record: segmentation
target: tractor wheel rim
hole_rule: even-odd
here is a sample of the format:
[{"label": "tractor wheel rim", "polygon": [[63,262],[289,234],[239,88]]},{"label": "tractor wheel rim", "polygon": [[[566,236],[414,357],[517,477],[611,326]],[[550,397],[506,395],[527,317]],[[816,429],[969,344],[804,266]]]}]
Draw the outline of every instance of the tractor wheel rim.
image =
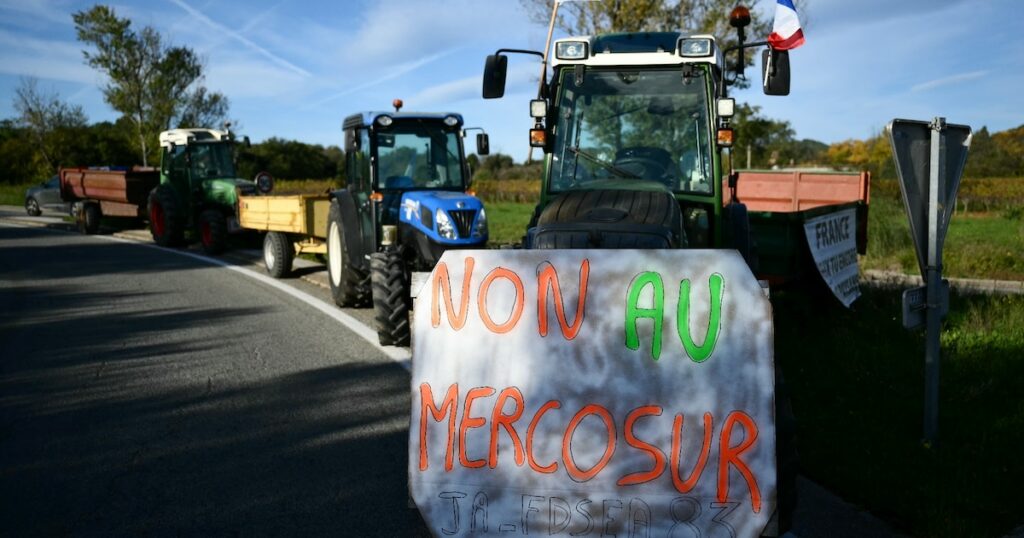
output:
[{"label": "tractor wheel rim", "polygon": [[330,276],[331,280],[335,286],[340,285],[341,281],[341,266],[342,268],[340,235],[337,224],[332,222],[330,226],[329,234],[328,255],[328,263]]},{"label": "tractor wheel rim", "polygon": [[212,245],[212,232],[210,224],[208,221],[203,221],[201,225],[201,229],[202,241],[205,246],[208,246]]},{"label": "tractor wheel rim", "polygon": [[150,217],[151,225],[156,236],[163,236],[165,227],[164,218],[164,213],[161,206],[158,202],[154,202],[150,211]]},{"label": "tractor wheel rim", "polygon": [[266,265],[269,269],[273,269],[276,261],[276,257],[271,248],[268,248],[268,246],[264,246],[264,256]]}]

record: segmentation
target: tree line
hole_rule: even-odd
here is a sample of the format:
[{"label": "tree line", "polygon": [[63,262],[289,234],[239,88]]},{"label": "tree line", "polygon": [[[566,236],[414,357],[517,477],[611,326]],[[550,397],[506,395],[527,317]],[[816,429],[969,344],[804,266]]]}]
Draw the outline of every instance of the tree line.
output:
[{"label": "tree line", "polygon": [[[171,45],[152,27],[138,28],[107,6],[97,5],[72,15],[79,41],[83,44],[83,61],[107,77],[102,90],[106,102],[122,116],[114,122],[89,123],[81,107],[63,102],[58,95],[41,90],[35,79],[23,79],[13,98],[16,118],[0,120],[0,182],[21,183],[47,178],[62,166],[125,166],[154,164],[160,151],[156,142],[159,131],[176,127],[219,127],[229,121],[229,98],[206,88],[203,60],[188,47]],[[738,103],[733,123],[737,138],[732,154],[736,168],[825,167],[848,170],[869,170],[877,178],[896,177],[887,136],[883,132],[863,140],[851,140],[830,144],[798,138],[789,123],[764,116],[759,107]],[[575,34],[641,30],[694,29],[734,40],[727,18],[735,0],[617,0],[613,2],[563,3],[555,24]],[[309,144],[298,141],[275,138],[238,149],[238,174],[247,178],[264,169],[280,179],[344,179],[344,155],[340,147]],[[972,177],[1020,177],[1024,172],[1024,125],[992,134],[985,126],[975,132],[965,174]],[[510,156],[498,154],[480,161],[474,154],[469,163],[477,179],[540,178],[538,163],[516,164]],[[551,0],[520,0],[534,20],[546,24],[551,14]],[[752,11],[751,35],[765,34],[770,24]],[[750,64],[753,56],[748,54],[743,63]]]}]

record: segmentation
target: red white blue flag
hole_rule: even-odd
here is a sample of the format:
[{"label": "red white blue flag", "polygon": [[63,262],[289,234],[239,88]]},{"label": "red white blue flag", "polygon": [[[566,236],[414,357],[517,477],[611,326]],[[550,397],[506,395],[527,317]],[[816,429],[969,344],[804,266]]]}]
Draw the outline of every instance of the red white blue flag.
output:
[{"label": "red white blue flag", "polygon": [[789,50],[801,46],[805,41],[796,10],[792,0],[777,0],[773,30],[768,39],[769,46],[777,50]]}]

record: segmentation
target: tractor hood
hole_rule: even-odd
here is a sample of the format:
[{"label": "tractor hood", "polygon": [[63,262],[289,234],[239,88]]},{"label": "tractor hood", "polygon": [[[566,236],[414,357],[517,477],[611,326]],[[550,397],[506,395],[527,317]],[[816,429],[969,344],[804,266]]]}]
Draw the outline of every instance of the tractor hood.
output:
[{"label": "tractor hood", "polygon": [[436,242],[450,244],[464,245],[481,243],[487,239],[487,224],[482,202],[475,197],[461,192],[439,191],[410,191],[402,194],[399,219],[402,224],[411,226]]},{"label": "tractor hood", "polygon": [[257,193],[256,185],[251,181],[243,179],[233,178],[225,178],[221,179],[212,179],[203,181],[203,190],[206,202],[229,206],[233,206],[237,203],[238,193],[245,195],[253,195]]}]

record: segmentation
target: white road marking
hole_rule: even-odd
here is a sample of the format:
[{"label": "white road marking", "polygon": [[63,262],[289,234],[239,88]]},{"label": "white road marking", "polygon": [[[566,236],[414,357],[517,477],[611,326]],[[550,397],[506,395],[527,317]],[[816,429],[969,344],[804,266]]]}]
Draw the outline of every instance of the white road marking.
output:
[{"label": "white road marking", "polygon": [[[94,238],[131,244],[176,254],[235,271],[281,291],[301,301],[327,315],[343,325],[408,371],[411,367],[411,353],[409,349],[392,346],[380,346],[376,331],[337,308],[268,276],[237,265],[233,265],[218,259],[183,250],[161,247],[157,245],[124,238],[101,235],[93,235]],[[0,226],[37,228],[63,234],[74,235],[70,232],[20,224],[0,223]]]}]

